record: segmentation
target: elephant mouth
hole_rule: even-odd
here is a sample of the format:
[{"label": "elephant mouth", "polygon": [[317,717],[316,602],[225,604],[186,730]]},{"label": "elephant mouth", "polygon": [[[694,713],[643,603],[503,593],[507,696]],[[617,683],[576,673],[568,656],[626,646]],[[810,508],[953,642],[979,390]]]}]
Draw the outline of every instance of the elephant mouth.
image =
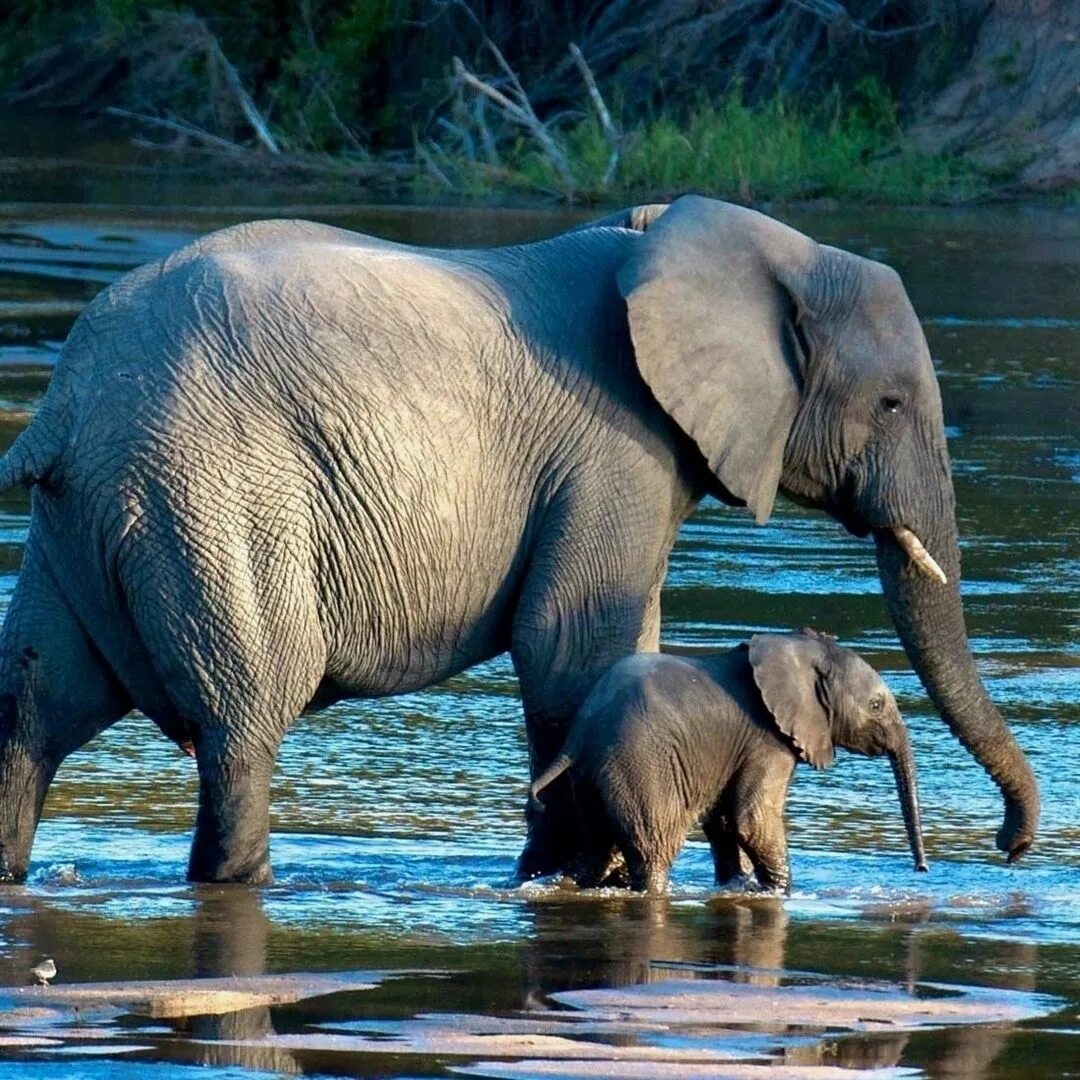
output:
[{"label": "elephant mouth", "polygon": [[880,535],[888,535],[907,556],[918,572],[942,585],[948,584],[948,578],[943,569],[914,530],[902,525],[887,525],[869,524],[849,514],[833,511],[833,515],[848,532],[861,539],[872,533]]}]

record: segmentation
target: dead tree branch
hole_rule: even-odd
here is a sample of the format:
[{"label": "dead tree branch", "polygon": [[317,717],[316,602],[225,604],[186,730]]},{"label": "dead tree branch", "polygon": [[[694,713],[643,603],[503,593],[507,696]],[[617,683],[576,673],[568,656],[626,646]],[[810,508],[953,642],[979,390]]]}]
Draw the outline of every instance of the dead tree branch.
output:
[{"label": "dead tree branch", "polygon": [[552,164],[564,185],[569,188],[574,187],[576,182],[563,150],[535,113],[524,92],[520,91],[522,100],[519,105],[500,90],[482,80],[466,68],[460,58],[453,57],[453,67],[455,78],[476,93],[483,95],[499,107],[506,117],[527,130],[532,136]]},{"label": "dead tree branch", "polygon": [[611,149],[609,160],[602,178],[602,184],[606,187],[614,177],[619,161],[622,137],[620,132],[614,123],[594,77],[580,49],[574,42],[569,45],[570,54],[580,73],[585,84],[592,104],[598,116],[599,122]]},{"label": "dead tree branch", "polygon": [[212,148],[234,154],[247,154],[248,150],[240,145],[213,134],[185,121],[154,116],[111,106],[103,110],[106,114],[132,120],[147,126],[169,131],[201,142]]},{"label": "dead tree branch", "polygon": [[216,66],[221,73],[241,112],[255,133],[258,140],[268,153],[277,156],[281,153],[280,148],[244,86],[236,69],[227,58],[216,38],[202,20],[194,18],[194,22],[199,25],[205,37],[208,56],[211,61],[211,66]]},{"label": "dead tree branch", "polygon": [[835,0],[788,0],[792,5],[814,16],[827,25],[836,24],[851,32],[876,40],[884,40],[925,31],[936,25],[936,19],[930,19],[917,24],[886,30],[873,29],[853,18],[844,6]]}]

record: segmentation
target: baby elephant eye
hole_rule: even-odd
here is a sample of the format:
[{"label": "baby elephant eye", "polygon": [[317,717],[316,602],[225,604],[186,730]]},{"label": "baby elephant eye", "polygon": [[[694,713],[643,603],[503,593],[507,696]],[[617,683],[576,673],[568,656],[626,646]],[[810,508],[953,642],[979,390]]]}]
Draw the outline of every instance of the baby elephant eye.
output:
[{"label": "baby elephant eye", "polygon": [[884,706],[884,698],[879,696],[871,700],[870,705],[870,709],[873,713],[877,713],[881,712]]},{"label": "baby elephant eye", "polygon": [[892,396],[883,396],[880,402],[882,408],[885,412],[895,414],[901,410],[903,403],[900,398]]}]

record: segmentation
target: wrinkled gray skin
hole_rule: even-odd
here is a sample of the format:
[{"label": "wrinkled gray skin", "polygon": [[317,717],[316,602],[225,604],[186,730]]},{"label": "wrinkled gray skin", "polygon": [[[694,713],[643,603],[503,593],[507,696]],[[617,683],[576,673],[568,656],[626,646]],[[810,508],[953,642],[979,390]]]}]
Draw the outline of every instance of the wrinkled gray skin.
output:
[{"label": "wrinkled gray skin", "polygon": [[541,792],[569,770],[584,837],[582,851],[571,870],[580,886],[597,886],[608,878],[613,847],[624,855],[631,888],[654,893],[665,891],[670,868],[691,826],[700,822],[711,847],[717,885],[728,885],[748,863],[761,887],[787,890],[791,883],[783,811],[790,779],[799,759],[823,769],[831,765],[835,746],[868,756],[890,756],[916,870],[926,870],[915,771],[907,730],[892,695],[875,670],[850,650],[840,649],[827,637],[806,630],[796,635],[758,635],[734,650],[698,658],[644,653],[622,659],[598,681],[578,712],[561,753],[530,788],[530,816],[544,813]]},{"label": "wrinkled gray skin", "polygon": [[[660,589],[678,526],[707,492],[767,520],[776,492],[830,513],[856,534],[873,533],[885,595],[904,645],[944,718],[1006,793],[1006,820],[997,843],[1014,858],[1032,843],[1039,801],[1030,767],[977,679],[957,591],[960,558],[938,388],[921,329],[897,276],[885,266],[824,246],[761,214],[711,200],[686,196],[667,208],[640,208],[545,242],[505,249],[462,251],[413,249],[317,224],[279,220],[224,229],[122,279],[97,296],[73,327],[38,415],[0,463],[0,487],[32,486],[32,521],[22,570],[0,638],[0,878],[22,880],[48,784],[65,757],[136,706],[198,756],[199,808],[188,876],[204,881],[268,880],[268,785],[279,743],[296,714],[338,699],[418,690],[509,648],[520,680],[534,777],[551,762],[594,679],[624,654],[657,649]],[[521,880],[565,866],[575,853],[571,812],[555,789],[517,864]],[[898,525],[915,531],[948,575],[948,586],[917,572],[890,532]]]}]

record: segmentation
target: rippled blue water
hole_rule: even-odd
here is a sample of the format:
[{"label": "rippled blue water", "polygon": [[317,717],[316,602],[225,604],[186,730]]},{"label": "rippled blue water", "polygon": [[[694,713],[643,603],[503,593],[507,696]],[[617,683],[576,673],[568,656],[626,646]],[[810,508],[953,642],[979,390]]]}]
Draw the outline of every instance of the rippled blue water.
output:
[{"label": "rippled blue water", "polygon": [[[1041,780],[1045,810],[1038,845],[1020,866],[1007,867],[992,846],[1001,803],[991,783],[944,729],[908,667],[885,615],[870,548],[821,516],[781,505],[768,527],[707,502],[681,532],[664,597],[664,638],[681,644],[728,646],[756,631],[815,623],[863,652],[885,673],[911,726],[920,774],[931,874],[912,873],[888,764],[841,755],[831,772],[798,771],[789,804],[795,890],[779,915],[730,938],[732,913],[710,906],[708,848],[691,840],[675,866],[670,920],[640,936],[609,917],[633,901],[573,896],[551,885],[503,889],[521,842],[526,759],[516,686],[508,660],[497,659],[445,684],[407,697],[343,704],[298,721],[283,745],[273,789],[273,858],[278,882],[240,911],[264,929],[247,959],[268,970],[333,967],[389,955],[469,966],[502,989],[491,1000],[517,1001],[526,983],[499,964],[542,965],[547,980],[613,979],[620,965],[670,960],[784,964],[838,973],[909,975],[1052,990],[1075,1008],[1080,999],[1080,652],[1076,636],[1080,552],[1080,219],[1050,212],[878,213],[794,215],[793,221],[822,239],[891,261],[903,272],[939,364],[963,530],[966,603],[973,646],[992,697],[1002,706]],[[211,901],[182,882],[194,812],[195,767],[142,718],[132,716],[67,761],[54,784],[39,833],[29,886],[0,896],[0,943],[11,982],[42,952],[55,953],[73,978],[187,974]],[[81,304],[126,268],[159,256],[230,215],[0,206],[0,420],[10,437],[36,405],[58,346]],[[447,244],[506,241],[553,232],[574,219],[562,212],[318,209],[316,217],[400,238]],[[8,496],[0,509],[0,609],[10,598],[27,525],[26,503]],[[509,949],[501,960],[484,951],[497,942]]]}]

